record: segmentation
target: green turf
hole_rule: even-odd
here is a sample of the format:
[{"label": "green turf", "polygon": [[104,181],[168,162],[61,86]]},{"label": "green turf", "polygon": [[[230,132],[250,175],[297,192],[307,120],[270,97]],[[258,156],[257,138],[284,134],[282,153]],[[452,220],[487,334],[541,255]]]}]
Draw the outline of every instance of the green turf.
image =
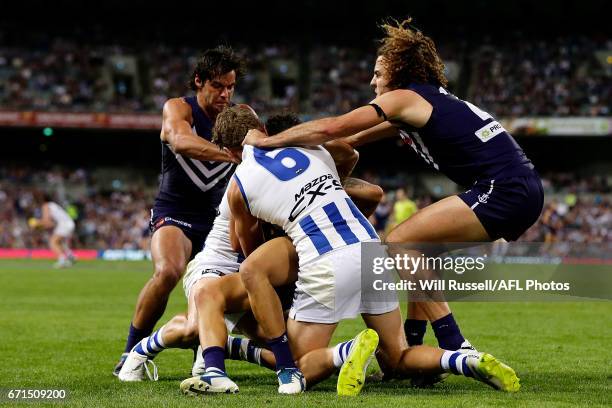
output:
[{"label": "green turf", "polygon": [[[137,293],[150,275],[151,267],[148,262],[81,262],[70,270],[54,270],[48,261],[0,261],[0,388],[66,389],[71,396],[61,406],[144,406],[151,407],[190,406],[319,406],[403,407],[574,406],[611,406],[612,362],[612,302],[554,303],[457,303],[452,305],[464,333],[479,349],[489,351],[515,368],[521,378],[522,390],[512,395],[495,391],[471,380],[454,377],[431,389],[411,389],[406,382],[366,384],[359,398],[339,399],[335,393],[335,378],[330,379],[301,396],[285,397],[276,395],[276,379],[273,373],[246,363],[230,362],[227,369],[240,388],[240,395],[208,396],[194,400],[180,394],[178,386],[190,370],[191,352],[176,350],[165,351],[155,359],[160,369],[160,381],[156,383],[121,384],[110,372],[122,349]],[[359,320],[343,322],[337,331],[334,341],[348,339],[363,326]],[[177,287],[162,322],[186,307],[182,290]],[[426,342],[434,344],[430,332]]]}]

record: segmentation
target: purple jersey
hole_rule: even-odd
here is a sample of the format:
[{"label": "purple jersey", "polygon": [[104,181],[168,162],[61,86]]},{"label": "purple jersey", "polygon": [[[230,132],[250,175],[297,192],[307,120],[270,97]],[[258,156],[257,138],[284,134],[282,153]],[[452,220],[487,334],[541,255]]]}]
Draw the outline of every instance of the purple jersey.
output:
[{"label": "purple jersey", "polygon": [[[203,161],[189,158],[173,152],[171,146],[166,143],[162,143],[162,171],[159,192],[155,201],[155,208],[166,212],[187,216],[196,223],[201,220],[212,221],[235,166],[227,162]],[[197,102],[197,98],[194,96],[182,98],[192,107],[193,129],[194,134],[210,141],[212,136],[213,123],[206,115]]]},{"label": "purple jersey", "polygon": [[468,102],[459,99],[441,87],[425,84],[412,84],[407,88],[417,93],[433,106],[433,111],[426,125],[417,129],[403,123],[393,123],[400,128],[400,134],[405,143],[411,146],[421,158],[431,166],[443,173],[453,181],[464,186],[471,185],[480,180],[485,180],[534,175],[534,167],[523,151],[510,134],[491,115]]}]

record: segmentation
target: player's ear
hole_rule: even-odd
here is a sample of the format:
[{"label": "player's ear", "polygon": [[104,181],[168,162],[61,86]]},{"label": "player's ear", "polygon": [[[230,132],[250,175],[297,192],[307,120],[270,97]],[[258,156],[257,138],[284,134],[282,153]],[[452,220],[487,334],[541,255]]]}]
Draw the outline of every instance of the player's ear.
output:
[{"label": "player's ear", "polygon": [[197,75],[195,75],[194,82],[197,88],[201,88],[203,87],[203,83],[199,76]]}]

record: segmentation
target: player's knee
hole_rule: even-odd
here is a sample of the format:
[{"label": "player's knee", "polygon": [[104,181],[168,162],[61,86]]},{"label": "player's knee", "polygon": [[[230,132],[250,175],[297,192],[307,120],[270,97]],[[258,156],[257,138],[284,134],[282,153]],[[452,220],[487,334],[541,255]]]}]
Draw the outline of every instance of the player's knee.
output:
[{"label": "player's knee", "polygon": [[241,279],[246,289],[248,290],[255,287],[256,283],[262,279],[265,279],[264,274],[261,273],[260,274],[256,267],[255,269],[252,264],[244,261],[240,268],[240,273]]},{"label": "player's knee", "polygon": [[197,307],[200,308],[205,305],[213,305],[224,308],[225,302],[225,298],[219,286],[218,279],[205,279],[203,283],[199,286],[195,295],[195,302]]},{"label": "player's knee", "polygon": [[160,281],[165,287],[174,288],[178,282],[181,278],[183,271],[184,267],[175,263],[162,261],[155,264],[155,269],[154,278]]},{"label": "player's knee", "polygon": [[387,243],[400,243],[409,241],[407,240],[406,239],[405,234],[402,234],[397,228],[393,230],[388,233],[385,239],[386,244]]}]

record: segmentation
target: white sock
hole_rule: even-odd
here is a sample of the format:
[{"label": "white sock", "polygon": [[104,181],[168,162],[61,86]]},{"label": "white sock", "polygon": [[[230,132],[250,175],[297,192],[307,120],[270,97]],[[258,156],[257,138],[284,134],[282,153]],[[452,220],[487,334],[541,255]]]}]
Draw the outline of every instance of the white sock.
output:
[{"label": "white sock", "polygon": [[468,365],[468,359],[470,355],[454,351],[445,351],[440,360],[440,363],[443,370],[450,373],[458,375],[463,375],[469,377],[473,377],[473,373]]},{"label": "white sock", "polygon": [[261,365],[261,355],[262,349],[254,344],[250,339],[228,335],[226,346],[226,350],[227,358],[237,360],[247,361],[256,364]]},{"label": "white sock", "polygon": [[159,352],[163,351],[167,347],[163,341],[163,333],[164,325],[161,328],[154,332],[151,336],[143,338],[134,348],[133,350],[142,355],[145,355],[151,358],[155,357]]},{"label": "white sock", "polygon": [[337,344],[333,349],[333,361],[334,367],[339,368],[343,365],[350,352],[354,339]]}]

